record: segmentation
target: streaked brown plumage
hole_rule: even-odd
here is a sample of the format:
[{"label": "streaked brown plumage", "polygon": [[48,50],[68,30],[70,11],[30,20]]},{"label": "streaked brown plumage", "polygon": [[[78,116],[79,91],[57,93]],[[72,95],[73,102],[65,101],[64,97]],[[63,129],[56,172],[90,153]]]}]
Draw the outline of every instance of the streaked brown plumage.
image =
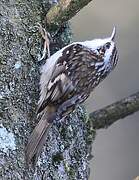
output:
[{"label": "streaked brown plumage", "polygon": [[114,42],[115,32],[115,27],[110,38],[81,42],[77,42],[67,46],[57,52],[48,59],[42,69],[42,73],[40,81],[40,87],[41,91],[40,95],[40,99],[38,103],[38,114],[41,118],[38,124],[33,131],[29,139],[28,144],[26,148],[26,158],[29,163],[33,157],[36,161],[39,155],[43,145],[49,128],[55,120],[59,120],[67,115],[75,109],[76,105],[81,103],[85,101],[93,90],[111,71],[117,65],[118,57],[116,47]]}]

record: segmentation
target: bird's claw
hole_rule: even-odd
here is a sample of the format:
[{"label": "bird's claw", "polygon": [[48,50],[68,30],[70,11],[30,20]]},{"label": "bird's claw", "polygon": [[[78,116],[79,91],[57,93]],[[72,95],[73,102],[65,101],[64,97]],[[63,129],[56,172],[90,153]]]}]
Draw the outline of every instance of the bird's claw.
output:
[{"label": "bird's claw", "polygon": [[50,56],[50,46],[49,48],[50,44],[49,38],[51,37],[49,33],[50,32],[45,31],[47,30],[41,26],[42,25],[38,23],[38,27],[39,31],[41,34],[41,35],[44,40],[44,45],[43,52],[42,56],[39,61],[42,61],[46,56],[46,52],[49,59]]}]

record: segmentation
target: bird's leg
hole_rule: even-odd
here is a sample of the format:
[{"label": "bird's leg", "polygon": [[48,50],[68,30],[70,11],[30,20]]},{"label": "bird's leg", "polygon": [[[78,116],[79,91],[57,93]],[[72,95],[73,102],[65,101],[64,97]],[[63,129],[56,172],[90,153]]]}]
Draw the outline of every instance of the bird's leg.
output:
[{"label": "bird's leg", "polygon": [[79,99],[80,98],[79,95],[77,95],[73,97],[70,99],[69,99],[63,103],[58,107],[57,111],[51,114],[48,119],[48,122],[51,123],[54,121],[58,121],[63,118],[63,117],[67,115],[75,109],[77,102]]},{"label": "bird's leg", "polygon": [[59,106],[57,112],[56,111],[57,116],[57,120],[61,119],[62,117],[67,115],[75,109],[76,105],[81,103],[83,102],[88,98],[89,94],[83,93],[79,94],[78,94],[69,99]]},{"label": "bird's leg", "polygon": [[41,34],[43,39],[44,39],[44,43],[43,54],[40,60],[40,61],[44,59],[46,55],[46,51],[48,55],[48,59],[50,56],[50,49],[49,44],[50,46],[49,36],[50,36],[48,32],[39,24],[39,30]]},{"label": "bird's leg", "polygon": [[57,113],[58,120],[62,118],[62,117],[67,115],[74,110],[77,104],[79,103],[80,104],[82,100],[82,96],[78,94],[79,95],[74,96],[70,99],[66,101],[62,104],[60,105],[58,109],[56,115]]}]

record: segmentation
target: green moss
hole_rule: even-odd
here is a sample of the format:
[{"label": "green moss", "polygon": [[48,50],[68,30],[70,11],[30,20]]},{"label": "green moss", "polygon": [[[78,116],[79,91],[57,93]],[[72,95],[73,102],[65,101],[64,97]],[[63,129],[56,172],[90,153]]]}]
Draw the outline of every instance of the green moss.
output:
[{"label": "green moss", "polygon": [[50,25],[54,27],[52,28],[55,28],[59,26],[70,19],[83,7],[88,4],[91,0],[71,0],[71,1],[68,6],[64,9],[61,8],[61,4],[58,4],[51,8],[47,14],[47,17],[46,15],[48,22],[48,24],[52,24]]},{"label": "green moss", "polygon": [[68,172],[69,178],[69,180],[73,180],[75,177],[75,173],[76,173],[74,168],[72,167],[70,167]]},{"label": "green moss", "polygon": [[65,171],[66,171],[69,177],[69,180],[71,180],[75,179],[75,176],[76,172],[74,167],[73,166],[69,166],[67,162],[64,162]]}]

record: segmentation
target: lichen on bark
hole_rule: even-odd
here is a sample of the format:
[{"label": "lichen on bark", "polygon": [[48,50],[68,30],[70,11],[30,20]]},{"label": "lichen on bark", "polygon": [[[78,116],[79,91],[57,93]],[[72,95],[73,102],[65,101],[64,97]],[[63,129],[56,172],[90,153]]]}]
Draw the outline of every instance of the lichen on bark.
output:
[{"label": "lichen on bark", "polygon": [[[35,113],[39,92],[39,73],[40,65],[38,60],[41,55],[42,40],[35,24],[40,23],[44,24],[44,18],[46,13],[50,7],[49,1],[30,0],[32,1],[9,0],[9,1],[0,1],[0,80],[0,124],[1,122],[0,132],[6,132],[0,134],[0,141],[5,138],[9,138],[15,147],[6,145],[6,152],[4,142],[0,147],[0,179],[51,179],[68,179],[88,179],[88,173],[89,169],[88,164],[88,157],[90,157],[91,142],[94,131],[89,127],[92,127],[91,121],[89,121],[82,108],[80,107],[75,111],[70,116],[66,118],[64,122],[56,123],[52,127],[46,140],[46,144],[43,150],[35,169],[26,166],[24,154],[25,145],[29,136],[37,122]],[[71,41],[71,32],[68,23],[62,25],[55,37],[51,47],[52,53],[63,46],[67,44]],[[55,33],[52,28],[50,32]]]}]

